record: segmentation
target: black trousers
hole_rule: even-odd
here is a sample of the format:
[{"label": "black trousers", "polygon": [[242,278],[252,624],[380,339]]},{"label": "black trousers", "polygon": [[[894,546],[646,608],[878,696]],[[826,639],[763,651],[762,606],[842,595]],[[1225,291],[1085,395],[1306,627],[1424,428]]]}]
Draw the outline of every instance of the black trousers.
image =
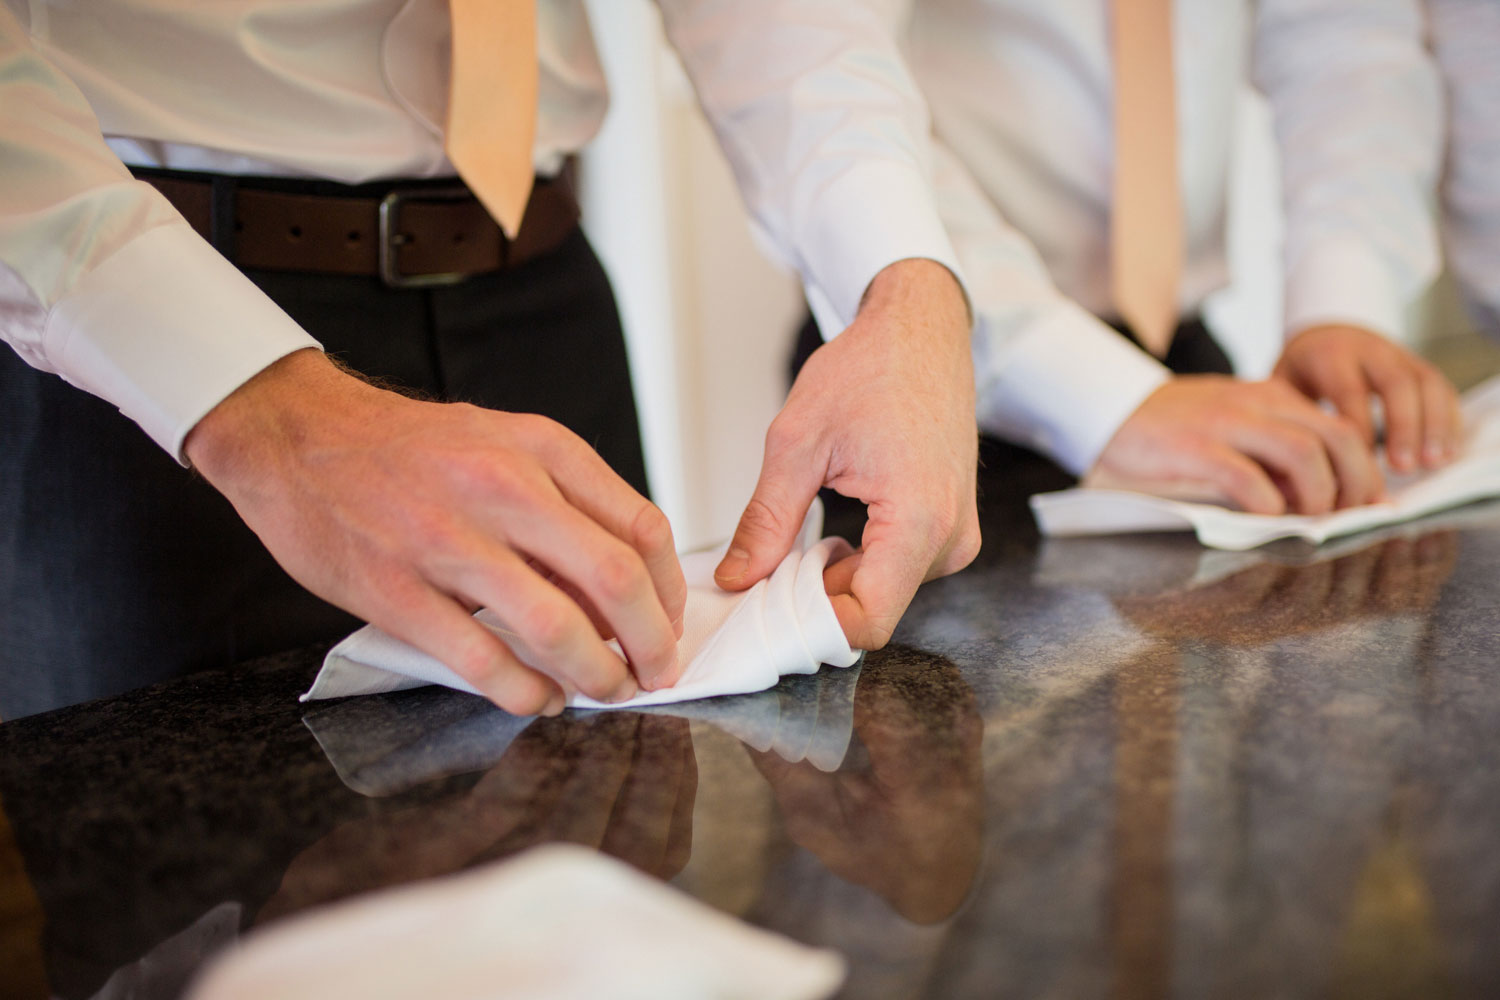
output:
[{"label": "black trousers", "polygon": [[[0,350],[0,719],[13,718],[305,644],[336,639],[359,625],[353,617],[311,595],[284,573],[223,497],[199,477],[180,466],[111,406],[25,364],[11,350]],[[622,332],[608,280],[585,237],[578,231],[555,252],[508,271],[433,290],[391,290],[374,278],[248,271],[249,277],[329,350],[357,370],[437,398],[551,416],[583,437],[630,483],[644,493],[647,485]]]}]

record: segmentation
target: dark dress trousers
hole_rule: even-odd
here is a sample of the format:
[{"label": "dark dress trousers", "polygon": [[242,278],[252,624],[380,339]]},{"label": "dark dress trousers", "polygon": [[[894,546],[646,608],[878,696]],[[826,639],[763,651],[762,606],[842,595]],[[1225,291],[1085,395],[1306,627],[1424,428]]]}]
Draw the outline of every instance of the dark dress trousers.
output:
[{"label": "dark dress trousers", "polygon": [[[355,618],[311,595],[283,572],[221,494],[169,456],[111,405],[31,368],[8,349],[0,351],[0,719],[12,718],[297,646],[336,639],[360,625]],[[247,275],[333,354],[358,371],[438,399],[548,415],[582,436],[636,489],[646,492],[645,471],[623,337],[608,279],[582,232],[576,229],[556,250],[507,270],[472,277],[460,284],[423,290],[387,288],[377,277],[248,270]]]}]

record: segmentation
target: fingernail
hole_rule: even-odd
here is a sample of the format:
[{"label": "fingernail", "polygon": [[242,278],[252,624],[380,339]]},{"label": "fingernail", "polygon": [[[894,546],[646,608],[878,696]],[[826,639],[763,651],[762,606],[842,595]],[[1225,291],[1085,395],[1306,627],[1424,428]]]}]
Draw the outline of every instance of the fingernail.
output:
[{"label": "fingernail", "polygon": [[674,656],[671,664],[651,675],[640,679],[642,688],[647,691],[654,691],[669,686],[664,680],[673,673],[678,663],[678,656]]},{"label": "fingernail", "polygon": [[637,695],[640,689],[633,677],[628,676],[608,697],[604,699],[607,704],[618,704],[629,700]]},{"label": "fingernail", "polygon": [[747,571],[749,563],[749,555],[747,551],[738,547],[733,547],[728,552],[715,573],[716,578],[723,581],[733,583],[741,579]]}]

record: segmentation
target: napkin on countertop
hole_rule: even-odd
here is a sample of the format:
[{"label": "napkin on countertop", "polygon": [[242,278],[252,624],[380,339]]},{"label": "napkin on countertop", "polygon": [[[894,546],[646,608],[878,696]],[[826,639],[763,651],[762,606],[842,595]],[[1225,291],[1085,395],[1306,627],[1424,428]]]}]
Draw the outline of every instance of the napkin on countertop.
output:
[{"label": "napkin on countertop", "polygon": [[[712,576],[724,550],[689,554],[681,560],[688,588],[683,635],[677,653],[688,665],[674,687],[640,694],[628,701],[612,704],[600,703],[574,690],[567,690],[569,707],[624,709],[766,690],[786,674],[814,674],[823,663],[846,668],[860,657],[849,645],[823,586],[823,573],[837,540],[820,540],[822,507],[814,502],[791,552],[769,577],[742,593],[728,593],[717,586]],[[302,701],[400,690],[434,683],[477,694],[474,688],[437,660],[368,624],[339,643],[328,652],[322,668]],[[502,635],[521,660],[531,662],[530,652],[488,608],[475,618]]]},{"label": "napkin on countertop", "polygon": [[1211,504],[1179,501],[1128,491],[1081,488],[1036,495],[1030,502],[1043,535],[1070,536],[1192,530],[1203,545],[1224,550],[1246,550],[1280,538],[1300,538],[1317,545],[1333,538],[1412,519],[1500,494],[1500,380],[1498,376],[1467,392],[1463,399],[1464,441],[1457,461],[1437,471],[1388,479],[1389,501],[1320,515],[1256,515]]},{"label": "napkin on countertop", "polygon": [[846,976],[842,957],[752,927],[596,851],[570,845],[548,845],[480,869],[361,896],[258,929],[207,968],[189,994],[190,1000],[244,1000],[355,997],[383,1000],[440,997],[451,1000],[557,1000],[608,997],[620,1000],[818,1000],[832,995]]}]

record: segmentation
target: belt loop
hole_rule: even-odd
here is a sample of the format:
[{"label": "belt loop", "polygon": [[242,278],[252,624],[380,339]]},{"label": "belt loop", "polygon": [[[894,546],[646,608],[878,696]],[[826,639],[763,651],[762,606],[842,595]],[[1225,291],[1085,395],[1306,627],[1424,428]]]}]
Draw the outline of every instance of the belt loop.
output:
[{"label": "belt loop", "polygon": [[210,240],[215,249],[228,260],[235,260],[236,240],[236,208],[237,180],[233,175],[214,175],[211,180],[211,207]]}]

